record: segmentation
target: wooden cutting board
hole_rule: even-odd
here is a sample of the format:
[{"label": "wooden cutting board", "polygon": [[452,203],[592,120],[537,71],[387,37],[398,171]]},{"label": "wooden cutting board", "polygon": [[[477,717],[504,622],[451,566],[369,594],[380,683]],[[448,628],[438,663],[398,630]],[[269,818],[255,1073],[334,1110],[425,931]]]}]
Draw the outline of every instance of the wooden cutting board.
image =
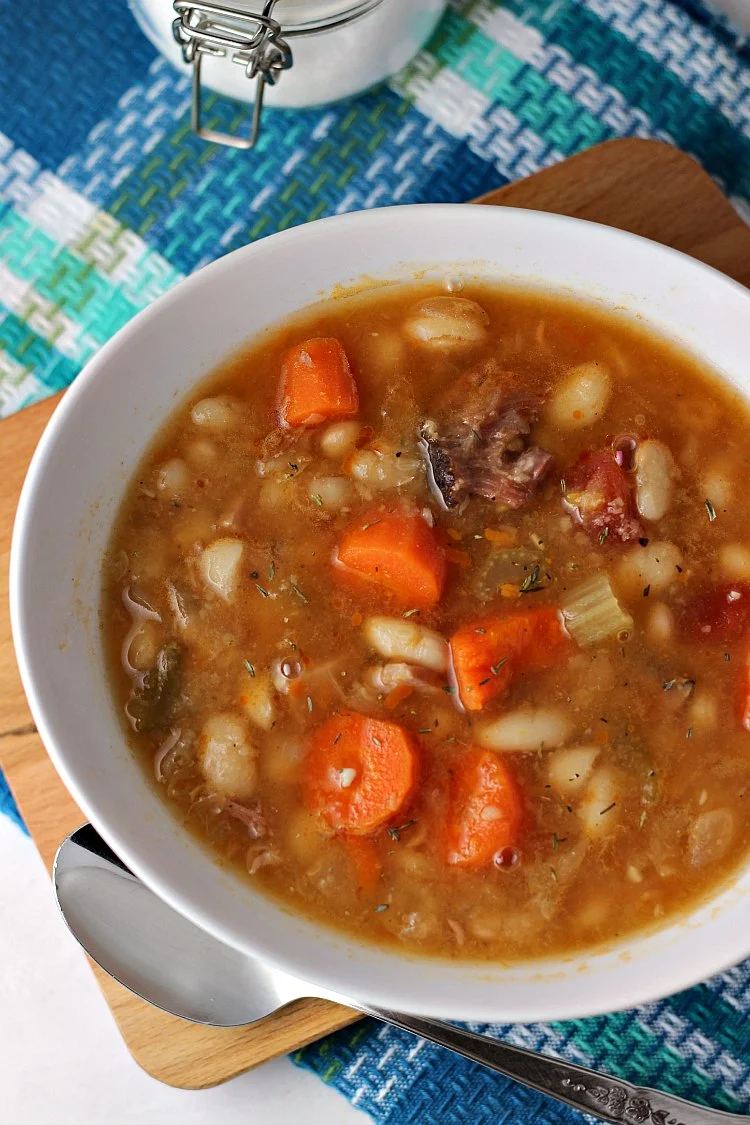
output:
[{"label": "wooden cutting board", "polygon": [[[689,253],[750,286],[750,229],[746,227],[709,177],[687,155],[657,142],[628,139],[605,143],[517,183],[483,197],[479,203],[523,207],[583,217],[641,234]],[[180,1088],[197,1089],[215,1085],[264,1061],[300,1047],[358,1018],[351,1010],[319,1000],[300,1001],[250,1028],[226,1030],[191,1025],[156,1010],[126,991],[94,966],[94,971],[124,1039],[137,1062],[154,1077]],[[31,454],[57,402],[58,396],[0,422],[0,635],[0,759],[30,831],[49,868],[60,840],[84,819],[57,776],[38,738],[23,694],[13,654],[7,604],[7,577],[11,528],[19,491]]]}]

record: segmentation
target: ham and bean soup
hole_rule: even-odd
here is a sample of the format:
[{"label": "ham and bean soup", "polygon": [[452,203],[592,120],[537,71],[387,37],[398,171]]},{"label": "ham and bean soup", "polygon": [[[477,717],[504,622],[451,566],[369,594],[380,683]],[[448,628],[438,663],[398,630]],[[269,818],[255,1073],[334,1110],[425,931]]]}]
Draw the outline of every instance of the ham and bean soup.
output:
[{"label": "ham and bean soup", "polygon": [[420,282],[333,300],[260,337],[195,392],[158,437],[128,489],[106,562],[104,612],[114,688],[136,752],[184,824],[257,885],[305,914],[367,939],[432,954],[504,961],[572,951],[658,924],[707,897],[745,858],[750,840],[750,513],[744,497],[750,459],[748,408],[697,363],[632,321],[583,303],[486,284],[447,288]]}]

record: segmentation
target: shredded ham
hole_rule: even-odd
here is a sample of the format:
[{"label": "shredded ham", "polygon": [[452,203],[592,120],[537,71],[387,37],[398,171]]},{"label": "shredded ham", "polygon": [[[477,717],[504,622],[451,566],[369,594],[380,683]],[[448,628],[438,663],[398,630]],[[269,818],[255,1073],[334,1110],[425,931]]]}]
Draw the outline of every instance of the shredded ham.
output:
[{"label": "shredded ham", "polygon": [[224,809],[230,815],[247,826],[249,836],[254,839],[260,839],[267,834],[267,823],[260,810],[259,806],[248,807],[235,801],[229,801],[224,805]]},{"label": "shredded ham", "polygon": [[553,458],[548,452],[528,444],[531,427],[538,415],[539,401],[531,395],[505,397],[504,387],[509,380],[508,374],[501,371],[495,361],[487,361],[463,375],[437,405],[436,416],[423,422],[421,433],[431,472],[432,482],[447,507],[454,507],[471,495],[479,495],[512,509],[521,508],[535,494],[552,466]]},{"label": "shredded ham", "polygon": [[256,874],[262,867],[277,865],[280,863],[280,856],[275,851],[267,850],[257,854],[248,867],[248,871],[251,876]]}]

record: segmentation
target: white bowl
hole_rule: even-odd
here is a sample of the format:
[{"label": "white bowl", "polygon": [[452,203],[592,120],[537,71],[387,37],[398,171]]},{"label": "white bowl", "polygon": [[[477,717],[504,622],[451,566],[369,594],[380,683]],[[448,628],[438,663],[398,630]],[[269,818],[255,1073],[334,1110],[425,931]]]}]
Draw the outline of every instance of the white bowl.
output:
[{"label": "white bowl", "polygon": [[163,899],[218,938],[332,992],[392,1008],[453,1019],[508,1021],[579,1017],[635,1005],[688,986],[750,955],[750,867],[744,867],[734,882],[693,914],[659,931],[597,952],[509,967],[433,960],[368,946],[294,915],[219,866],[177,823],[127,747],[106,680],[98,620],[101,558],[124,490],[153,434],[200,377],[259,330],[359,276],[407,279],[424,267],[440,276],[475,275],[572,292],[642,317],[662,333],[679,340],[750,397],[750,293],[710,268],[654,243],[595,224],[530,211],[468,206],[411,206],[351,214],[298,227],[234,252],[190,277],[131,321],[88,365],[68,392],[41,440],[24,485],[14,533],[11,563],[12,624],[19,666],[33,715],[52,760],[75,800],[123,860]]}]

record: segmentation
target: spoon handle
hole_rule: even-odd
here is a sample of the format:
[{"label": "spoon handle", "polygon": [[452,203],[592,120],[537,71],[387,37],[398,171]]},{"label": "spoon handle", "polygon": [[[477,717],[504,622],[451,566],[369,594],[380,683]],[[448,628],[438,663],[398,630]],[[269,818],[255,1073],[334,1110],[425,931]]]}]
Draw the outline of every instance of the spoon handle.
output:
[{"label": "spoon handle", "polygon": [[590,1069],[536,1053],[432,1019],[407,1015],[384,1009],[370,1008],[357,1004],[358,1009],[373,1017],[411,1032],[581,1111],[613,1125],[735,1125],[750,1123],[748,1117],[702,1107],[678,1097],[645,1087],[638,1087]]}]

